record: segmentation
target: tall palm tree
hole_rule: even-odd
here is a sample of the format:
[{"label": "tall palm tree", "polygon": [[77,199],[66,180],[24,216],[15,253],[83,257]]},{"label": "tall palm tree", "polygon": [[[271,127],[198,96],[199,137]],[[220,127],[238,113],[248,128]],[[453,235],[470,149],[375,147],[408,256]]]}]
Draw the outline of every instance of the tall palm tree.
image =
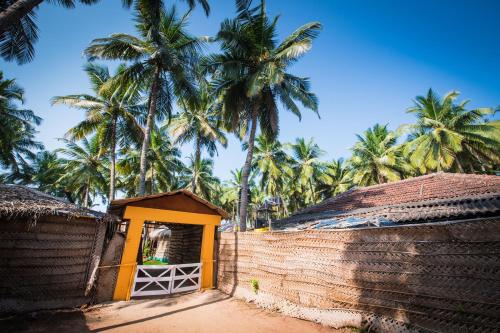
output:
[{"label": "tall palm tree", "polygon": [[93,198],[105,192],[107,182],[106,177],[108,172],[106,162],[101,152],[98,136],[94,136],[89,139],[85,138],[81,139],[81,144],[69,140],[63,139],[66,145],[66,147],[55,150],[65,156],[62,160],[64,168],[64,172],[58,181],[65,182],[70,190],[75,194],[77,202],[84,207],[90,207]]},{"label": "tall palm tree", "polygon": [[352,180],[350,174],[350,170],[342,158],[340,158],[324,164],[322,172],[319,178],[319,190],[322,194],[324,200],[325,199],[334,196],[346,191],[352,187]]},{"label": "tall palm tree", "polygon": [[[146,191],[151,194],[161,192],[174,190],[183,187],[184,183],[179,180],[186,169],[180,159],[181,155],[180,150],[174,146],[165,130],[156,130],[152,132],[151,145],[147,158],[146,183]],[[140,157],[140,151],[133,146],[123,148],[121,152],[122,159],[117,164],[117,171],[121,180],[119,186],[120,190],[124,191],[128,197],[137,195],[137,185],[139,181]]]},{"label": "tall palm tree", "polygon": [[409,154],[411,163],[422,172],[437,171],[484,172],[487,165],[500,163],[500,155],[498,147],[500,146],[500,121],[487,121],[487,117],[492,115],[496,112],[490,108],[479,108],[470,110],[466,108],[468,101],[456,102],[459,93],[455,91],[448,93],[442,99],[430,88],[426,96],[417,96],[413,107],[409,108],[408,112],[416,115],[417,119],[416,124],[403,126],[413,131],[405,148],[405,152]]},{"label": "tall palm tree", "polygon": [[201,39],[191,36],[186,29],[188,14],[179,19],[174,8],[164,11],[162,1],[137,1],[137,7],[136,27],[140,37],[124,34],[114,34],[106,38],[95,39],[85,51],[90,60],[97,58],[106,59],[132,61],[133,63],[117,77],[116,81],[126,85],[130,81],[146,87],[149,91],[148,110],[140,159],[140,175],[138,189],[138,195],[145,194],[147,156],[150,145],[151,135],[155,121],[170,117],[172,110],[172,102],[175,96],[186,99],[194,95],[194,70],[202,43]]},{"label": "tall palm tree", "polygon": [[[34,44],[38,39],[38,28],[36,22],[36,9],[45,0],[2,0],[0,3],[0,55],[7,61],[15,60],[18,64],[23,64],[32,60],[34,56]],[[52,3],[56,3],[66,8],[74,8],[77,2],[88,5],[96,3],[100,0],[59,0],[55,1],[47,0],[45,2]],[[162,0],[122,0],[123,7],[130,7],[134,2],[152,5],[156,3],[162,4]],[[186,0],[191,10],[197,2],[202,6],[207,16],[210,10],[207,0]]]},{"label": "tall palm tree", "polygon": [[352,175],[354,183],[363,186],[384,183],[401,179],[409,171],[401,151],[400,146],[396,146],[397,135],[387,129],[387,125],[382,126],[378,124],[366,130],[363,135],[356,135],[358,140],[352,149],[352,157],[348,162]]},{"label": "tall palm tree", "polygon": [[35,115],[33,111],[21,108],[17,105],[24,103],[24,90],[16,83],[14,79],[4,79],[3,72],[0,71],[0,167],[7,168],[11,168],[14,174],[19,174],[22,168],[27,166],[27,160],[36,158],[33,150],[43,149],[43,145],[35,140],[35,125],[39,125],[43,119]]},{"label": "tall palm tree", "polygon": [[213,73],[215,90],[222,100],[222,116],[228,129],[245,134],[249,128],[247,154],[242,173],[242,194],[240,212],[240,230],[245,231],[248,200],[248,182],[252,161],[257,126],[259,122],[262,133],[274,139],[277,135],[279,126],[277,101],[280,101],[286,110],[290,111],[300,118],[301,112],[295,101],[301,102],[303,106],[316,112],[318,107],[317,97],[310,91],[309,80],[288,73],[289,66],[294,63],[311,48],[313,39],[317,36],[321,26],[318,22],[309,23],[299,28],[280,43],[276,39],[278,17],[271,20],[266,16],[264,0],[258,7],[250,8],[251,1],[243,1],[245,6],[239,6],[239,14],[236,19],[226,20],[222,23],[216,39],[221,43],[222,53],[205,58],[204,65],[209,72]]},{"label": "tall palm tree", "polygon": [[[202,88],[198,93],[195,99],[193,98],[186,100],[179,100],[179,105],[183,111],[173,117],[171,123],[167,125],[174,140],[174,143],[185,143],[190,141],[194,142],[194,161],[191,163],[196,166],[201,166],[201,152],[204,147],[212,158],[217,149],[217,143],[221,144],[223,147],[227,147],[227,139],[221,128],[220,121],[217,112],[214,107],[215,103],[213,95],[207,88]],[[191,183],[191,192],[197,193],[197,187],[194,176]]]},{"label": "tall palm tree", "polygon": [[208,200],[211,200],[214,192],[216,191],[216,187],[220,182],[218,178],[213,175],[213,159],[199,159],[197,160],[195,156],[190,156],[189,159],[190,162],[186,170],[185,176],[187,184],[194,184],[195,188],[198,189],[198,194],[202,197]]},{"label": "tall palm tree", "polygon": [[[142,135],[142,129],[136,119],[140,114],[143,108],[139,87],[135,83],[127,86],[118,88],[108,84],[111,76],[107,67],[89,62],[84,68],[90,80],[94,95],[82,94],[62,96],[57,96],[52,99],[52,104],[64,104],[74,108],[86,110],[86,118],[67,132],[66,136],[72,140],[78,140],[92,134],[96,133],[104,152],[109,152],[110,166],[110,176],[108,200],[112,201],[115,197],[116,171],[116,156],[117,146],[127,146],[139,142]],[[120,75],[125,69],[123,65],[118,68],[116,75]]]},{"label": "tall palm tree", "polygon": [[305,205],[316,204],[319,198],[316,188],[316,183],[321,173],[322,165],[320,161],[320,158],[324,153],[312,138],[307,141],[303,138],[297,138],[294,144],[290,145],[292,159],[291,164],[293,172],[293,179],[292,184],[295,184],[295,187],[300,190]]},{"label": "tall palm tree", "polygon": [[[265,195],[272,197],[278,197],[282,198],[284,182],[286,177],[292,175],[292,170],[289,165],[289,157],[285,151],[283,145],[277,140],[269,138],[263,135],[259,135],[256,139],[256,142],[254,148],[254,155],[253,168],[260,172],[260,188]],[[244,144],[245,149],[248,144]]]}]

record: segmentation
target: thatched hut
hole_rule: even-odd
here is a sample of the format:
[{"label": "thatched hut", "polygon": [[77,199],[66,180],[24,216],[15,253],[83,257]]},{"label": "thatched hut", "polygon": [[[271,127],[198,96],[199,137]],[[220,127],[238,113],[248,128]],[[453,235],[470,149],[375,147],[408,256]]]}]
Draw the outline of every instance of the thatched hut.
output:
[{"label": "thatched hut", "polygon": [[63,200],[24,186],[12,185],[0,185],[0,268],[0,313],[32,311],[42,309],[73,307],[89,303],[104,243],[107,225],[112,219],[109,215],[82,208]]},{"label": "thatched hut", "polygon": [[171,230],[168,228],[159,228],[154,230],[149,234],[149,238],[153,243],[154,252],[152,254],[154,259],[160,261],[167,263],[169,255],[169,247],[171,234]]}]

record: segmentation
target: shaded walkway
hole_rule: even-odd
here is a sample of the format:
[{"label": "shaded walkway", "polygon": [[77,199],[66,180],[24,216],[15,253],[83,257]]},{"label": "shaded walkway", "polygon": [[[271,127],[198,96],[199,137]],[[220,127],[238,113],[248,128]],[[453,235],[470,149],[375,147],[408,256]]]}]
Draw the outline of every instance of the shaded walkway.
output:
[{"label": "shaded walkway", "polygon": [[351,329],[335,330],[313,323],[272,313],[235,299],[216,291],[209,291],[202,293],[194,293],[158,299],[134,300],[127,302],[116,302],[97,306],[84,311],[68,311],[40,313],[34,317],[16,318],[6,321],[0,321],[0,331],[11,332],[53,332],[72,333],[125,332],[159,333],[163,332],[174,333],[241,333],[247,332],[258,333],[265,333],[284,332],[288,333],[319,332],[325,333],[330,332],[342,333],[353,332]]}]

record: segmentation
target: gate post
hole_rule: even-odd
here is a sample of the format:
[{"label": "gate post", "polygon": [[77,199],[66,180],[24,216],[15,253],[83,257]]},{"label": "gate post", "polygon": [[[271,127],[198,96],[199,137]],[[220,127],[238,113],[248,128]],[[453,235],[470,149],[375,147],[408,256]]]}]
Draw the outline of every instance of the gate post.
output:
[{"label": "gate post", "polygon": [[201,249],[201,289],[209,289],[213,288],[213,280],[214,262],[213,257],[214,247],[215,225],[204,225],[203,229]]},{"label": "gate post", "polygon": [[[131,218],[129,224],[120,265],[116,284],[114,293],[113,300],[117,301],[122,300],[130,300],[131,288],[133,282],[135,270],[137,263],[137,256],[143,227],[145,220],[138,218]],[[125,211],[124,218],[127,218]]]}]

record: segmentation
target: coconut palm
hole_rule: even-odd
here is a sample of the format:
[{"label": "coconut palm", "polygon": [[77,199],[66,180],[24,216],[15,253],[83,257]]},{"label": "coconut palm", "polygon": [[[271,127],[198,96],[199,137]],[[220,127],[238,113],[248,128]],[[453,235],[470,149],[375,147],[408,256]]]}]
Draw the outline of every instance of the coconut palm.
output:
[{"label": "coconut palm", "polygon": [[[34,44],[38,39],[38,28],[36,22],[36,8],[45,0],[4,0],[0,2],[0,54],[3,59],[7,61],[15,61],[19,64],[23,64],[32,60],[34,56]],[[67,8],[73,8],[77,2],[73,0],[61,0],[57,1],[47,1],[50,3],[56,3]],[[79,0],[80,3],[89,5],[98,2],[98,0]]]},{"label": "coconut palm", "polygon": [[24,89],[19,86],[14,79],[4,79],[3,71],[0,71],[0,136],[4,136],[5,127],[14,122],[24,124],[25,126],[38,125],[40,124],[42,119],[35,115],[33,111],[19,108],[18,104],[24,104]]},{"label": "coconut palm", "polygon": [[78,203],[85,207],[90,207],[94,198],[99,195],[103,197],[102,195],[105,191],[107,183],[107,162],[101,153],[100,142],[97,136],[94,136],[89,139],[84,137],[81,141],[81,144],[70,140],[62,139],[66,146],[55,151],[61,153],[64,157],[62,161],[64,172],[57,182],[65,182],[69,190],[74,193]]},{"label": "coconut palm", "polygon": [[[151,194],[161,192],[174,190],[183,187],[184,183],[180,180],[180,176],[185,172],[185,167],[180,159],[181,153],[179,149],[173,145],[165,130],[152,131],[151,146],[147,158],[146,185],[146,191]],[[139,179],[140,159],[140,151],[133,146],[123,148],[120,153],[122,157],[117,164],[117,172],[120,177],[120,182],[118,187],[125,192],[127,196],[136,196]]]},{"label": "coconut palm", "polygon": [[430,88],[426,96],[417,96],[413,107],[409,108],[408,112],[416,115],[417,123],[413,125],[405,125],[404,128],[409,128],[413,132],[405,146],[405,151],[410,157],[411,163],[423,173],[431,171],[447,171],[464,172],[485,171],[485,167],[500,162],[500,155],[498,147],[500,146],[500,121],[487,121],[487,117],[496,113],[492,108],[479,108],[470,110],[466,108],[468,101],[456,102],[459,93],[455,91],[448,93],[442,99]]},{"label": "coconut palm", "polygon": [[[267,197],[282,198],[283,193],[283,188],[286,177],[292,175],[292,170],[289,165],[289,158],[284,149],[283,145],[277,140],[271,139],[263,135],[259,135],[256,139],[254,150],[254,155],[253,168],[260,173],[260,188]],[[244,144],[244,148],[246,148],[248,144]]]},{"label": "coconut palm", "polygon": [[319,199],[319,194],[316,190],[316,183],[322,171],[322,165],[320,161],[320,158],[324,153],[312,138],[307,141],[303,138],[297,138],[294,144],[289,145],[291,152],[292,159],[291,162],[291,167],[293,171],[293,175],[291,183],[300,193],[304,205],[316,204]]},{"label": "coconut palm", "polygon": [[220,182],[218,178],[213,175],[213,160],[209,159],[198,159],[194,156],[192,154],[189,158],[189,162],[188,166],[184,175],[186,183],[194,186],[198,191],[198,195],[208,200],[211,200],[214,192],[216,191],[216,187]]},{"label": "coconut palm", "polygon": [[350,170],[342,158],[325,163],[324,163],[321,174],[319,177],[319,182],[318,186],[324,200],[325,199],[334,196],[346,191],[352,187],[352,180],[350,176]]},{"label": "coconut palm", "polygon": [[348,162],[354,183],[363,186],[384,183],[401,179],[409,170],[403,157],[400,146],[396,145],[397,136],[395,132],[392,132],[387,129],[387,125],[382,126],[377,124],[367,130],[361,135],[356,135],[358,140],[352,149],[352,157]]},{"label": "coconut palm", "polygon": [[248,135],[248,145],[247,154],[242,173],[242,192],[240,212],[240,230],[245,231],[248,200],[248,183],[254,150],[254,142],[258,123],[263,134],[273,139],[277,136],[279,127],[278,104],[279,100],[285,109],[300,117],[301,113],[296,101],[300,102],[303,106],[316,112],[318,105],[316,96],[311,92],[308,79],[295,76],[287,72],[289,67],[308,51],[321,26],[318,22],[309,23],[299,28],[280,43],[276,40],[278,18],[270,19],[266,15],[264,2],[254,8],[250,8],[251,1],[238,2],[240,11],[237,18],[223,22],[216,38],[220,42],[222,53],[207,57],[204,61],[205,68],[213,74],[215,92],[220,96],[222,107],[222,117],[228,129]]},{"label": "coconut palm", "polygon": [[[19,64],[23,64],[32,60],[34,56],[34,44],[38,39],[38,28],[36,22],[36,9],[45,0],[2,0],[0,3],[0,55],[7,61],[11,61],[15,60]],[[98,2],[100,0],[59,0],[55,1],[51,0],[47,0],[48,3],[56,3],[66,8],[74,8],[76,3],[80,3],[90,5]],[[160,0],[122,0],[123,7],[130,7],[133,3],[153,5],[164,3]],[[186,0],[191,10],[197,2],[202,6],[207,16],[210,10],[209,3],[205,0]]]},{"label": "coconut palm", "polygon": [[191,36],[186,29],[188,14],[179,19],[174,8],[164,11],[162,1],[137,1],[137,7],[136,27],[140,37],[124,34],[112,34],[111,37],[95,39],[85,51],[90,60],[97,58],[103,59],[132,61],[133,63],[117,77],[115,81],[125,84],[133,82],[145,87],[149,90],[148,107],[144,137],[141,149],[138,191],[139,195],[143,195],[145,191],[147,163],[146,159],[150,145],[151,135],[155,122],[171,116],[172,110],[172,103],[175,95],[180,98],[187,99],[194,95],[194,71],[201,45],[201,39]]},{"label": "coconut palm", "polygon": [[[217,112],[214,107],[215,102],[212,93],[206,88],[202,88],[199,92],[196,97],[186,100],[179,100],[179,105],[183,111],[174,116],[168,127],[175,143],[185,143],[190,141],[194,142],[194,160],[191,164],[202,167],[201,158],[201,153],[202,149],[206,149],[212,158],[217,149],[217,143],[221,144],[223,147],[227,147],[227,139],[221,128],[221,126]],[[194,176],[191,183],[191,192],[197,193],[197,186]]]},{"label": "coconut palm", "polygon": [[27,167],[29,160],[35,158],[34,150],[38,150],[43,149],[43,145],[35,140],[36,131],[34,126],[40,124],[42,119],[35,115],[33,111],[20,108],[19,105],[24,103],[24,90],[16,83],[14,79],[4,79],[2,72],[0,70],[0,167],[7,169],[10,168],[15,178],[22,173],[22,169]]},{"label": "coconut palm", "polygon": [[[52,99],[52,104],[63,104],[86,111],[86,118],[67,132],[66,136],[72,140],[78,140],[92,134],[96,133],[104,152],[109,152],[110,168],[110,176],[108,200],[114,200],[115,195],[116,171],[116,154],[117,146],[128,146],[139,141],[142,136],[142,128],[135,118],[140,116],[143,107],[139,87],[135,84],[130,84],[119,88],[108,84],[111,76],[107,67],[91,63],[85,66],[85,70],[90,80],[94,95],[82,94],[62,96],[57,96]],[[120,75],[125,69],[123,65],[118,68],[116,75]]]}]

